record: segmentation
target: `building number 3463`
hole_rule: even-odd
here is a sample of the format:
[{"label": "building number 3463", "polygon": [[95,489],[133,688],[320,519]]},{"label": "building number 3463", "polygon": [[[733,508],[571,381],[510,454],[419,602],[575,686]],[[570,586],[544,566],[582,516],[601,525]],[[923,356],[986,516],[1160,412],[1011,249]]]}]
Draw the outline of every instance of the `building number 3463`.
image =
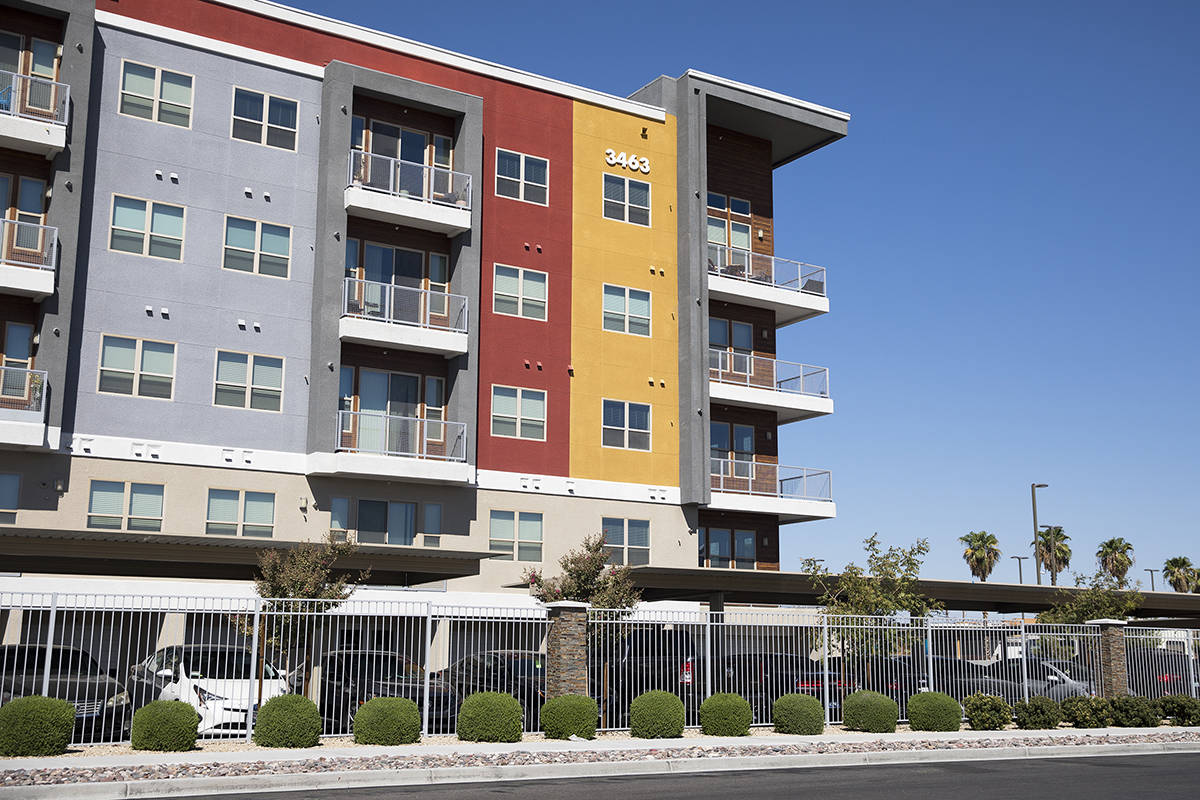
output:
[{"label": "building number 3463", "polygon": [[641,158],[634,154],[627,155],[624,151],[618,153],[611,148],[605,150],[605,161],[610,166],[619,165],[632,171],[639,171],[648,175],[650,171],[650,161],[646,158]]}]

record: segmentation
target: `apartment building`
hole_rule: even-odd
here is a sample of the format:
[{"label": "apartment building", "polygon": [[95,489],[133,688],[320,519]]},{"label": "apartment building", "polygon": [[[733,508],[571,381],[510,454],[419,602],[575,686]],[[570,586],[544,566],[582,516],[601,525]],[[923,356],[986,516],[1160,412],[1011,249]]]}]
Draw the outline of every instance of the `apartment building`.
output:
[{"label": "apartment building", "polygon": [[829,471],[780,464],[779,426],[833,413],[828,374],[816,353],[777,353],[776,331],[829,312],[825,269],[776,255],[772,171],[846,135],[847,114],[704,73],[658,78],[625,99],[260,0],[3,0],[0,4],[0,196],[6,200],[0,268],[0,567],[34,589],[41,574],[245,579],[259,550],[335,535],[353,538],[377,582],[416,586],[439,580],[464,591],[514,591],[527,567],[550,568],[588,533],[604,533],[614,562],[645,569],[778,571],[780,525],[835,516]]}]

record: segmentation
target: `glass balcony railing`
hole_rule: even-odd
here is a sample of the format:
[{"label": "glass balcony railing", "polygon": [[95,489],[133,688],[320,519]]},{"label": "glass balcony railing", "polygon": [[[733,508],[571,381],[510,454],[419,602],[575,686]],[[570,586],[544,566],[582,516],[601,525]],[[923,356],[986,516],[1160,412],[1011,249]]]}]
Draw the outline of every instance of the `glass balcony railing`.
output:
[{"label": "glass balcony railing", "polygon": [[336,450],[342,452],[370,454],[406,458],[462,462],[466,460],[466,427],[463,423],[432,419],[390,415],[380,412],[358,411],[338,411]]},{"label": "glass balcony railing", "polygon": [[41,414],[44,407],[48,372],[8,366],[0,366],[0,410],[20,411]]},{"label": "glass balcony railing", "polygon": [[62,126],[67,125],[70,89],[69,85],[44,78],[0,70],[0,114],[25,118]]},{"label": "glass balcony railing", "polygon": [[344,292],[342,316],[440,330],[465,333],[468,327],[468,298],[460,295],[380,282],[346,278],[344,282]]},{"label": "glass balcony railing", "polygon": [[709,377],[712,381],[825,398],[830,397],[828,368],[796,363],[718,348],[709,348]]},{"label": "glass balcony railing", "polygon": [[0,264],[51,270],[55,269],[57,250],[57,228],[18,220],[0,219]]},{"label": "glass balcony railing", "polygon": [[711,489],[715,491],[802,500],[832,501],[831,474],[828,470],[822,470],[788,466],[755,461],[752,454],[747,454],[745,459],[712,457],[710,461]]},{"label": "glass balcony railing", "polygon": [[472,182],[469,174],[356,150],[351,150],[349,161],[349,185],[385,193],[395,196],[470,210],[472,199]]},{"label": "glass balcony railing", "polygon": [[710,243],[707,250],[708,270],[710,274],[822,297],[827,296],[826,271],[823,267]]}]

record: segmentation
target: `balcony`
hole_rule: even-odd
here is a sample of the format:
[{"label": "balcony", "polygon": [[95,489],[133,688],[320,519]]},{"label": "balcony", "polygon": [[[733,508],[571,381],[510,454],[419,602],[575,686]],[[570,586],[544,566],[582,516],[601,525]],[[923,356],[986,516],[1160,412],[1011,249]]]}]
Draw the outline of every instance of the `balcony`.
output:
[{"label": "balcony", "polygon": [[70,89],[68,85],[37,76],[31,76],[0,70],[0,148],[8,148],[52,158],[65,148]]},{"label": "balcony", "polygon": [[711,298],[774,310],[778,327],[829,312],[829,303],[826,292],[826,268],[804,263],[709,243],[707,260],[709,276],[709,293]]},{"label": "balcony", "polygon": [[752,409],[775,411],[780,424],[833,413],[833,403],[829,393],[828,368],[795,363],[716,348],[709,348],[710,399],[715,402]]},{"label": "balcony", "polygon": [[0,446],[10,446],[36,448],[46,445],[45,405],[47,382],[47,373],[43,371],[4,366],[0,366]]},{"label": "balcony", "polygon": [[464,173],[354,150],[350,152],[348,185],[345,191],[345,207],[348,212],[360,217],[427,230],[452,237],[471,229],[471,176]]},{"label": "balcony", "polygon": [[463,296],[386,283],[345,278],[342,315],[339,325],[340,340],[370,345],[385,345],[415,351],[440,354],[448,358],[468,352],[468,300]]},{"label": "balcony", "polygon": [[0,293],[24,296],[40,300],[54,292],[58,228],[14,220],[0,219]]},{"label": "balcony", "polygon": [[831,475],[829,471],[787,466],[751,460],[753,456],[747,454],[746,459],[710,458],[710,476],[711,498],[707,508],[717,510],[764,513],[778,516],[780,524],[836,517],[836,510],[831,491]]},{"label": "balcony", "polygon": [[397,479],[420,482],[469,484],[473,482],[474,468],[467,463],[467,432],[464,423],[391,415],[380,412],[338,411],[334,452],[309,454],[309,474],[367,477],[391,480]]}]

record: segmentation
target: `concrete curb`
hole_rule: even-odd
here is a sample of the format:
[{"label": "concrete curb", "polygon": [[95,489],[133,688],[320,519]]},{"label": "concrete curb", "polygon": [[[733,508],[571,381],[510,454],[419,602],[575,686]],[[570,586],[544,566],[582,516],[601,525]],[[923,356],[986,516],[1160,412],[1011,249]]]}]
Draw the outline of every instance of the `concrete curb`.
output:
[{"label": "concrete curb", "polygon": [[1168,742],[1094,745],[1061,745],[965,749],[890,751],[847,753],[680,759],[424,769],[377,770],[123,781],[95,783],[0,787],[0,800],[58,800],[67,792],[73,800],[123,800],[127,798],[147,798],[378,787],[629,776],[754,770],[1025,759],[1200,753],[1200,742]]}]

